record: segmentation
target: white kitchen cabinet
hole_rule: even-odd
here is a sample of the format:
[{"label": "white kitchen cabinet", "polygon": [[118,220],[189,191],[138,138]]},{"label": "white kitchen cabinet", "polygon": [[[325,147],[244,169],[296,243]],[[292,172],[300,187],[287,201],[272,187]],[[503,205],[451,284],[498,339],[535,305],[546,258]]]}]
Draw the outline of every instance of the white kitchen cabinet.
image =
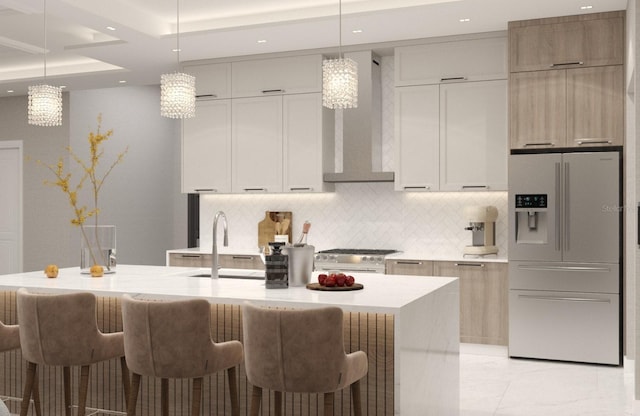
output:
[{"label": "white kitchen cabinet", "polygon": [[323,181],[323,173],[333,171],[334,133],[333,113],[323,107],[321,93],[312,93],[310,94],[296,94],[283,96],[283,153],[284,157],[283,170],[283,192],[319,192],[333,190],[333,185]]},{"label": "white kitchen cabinet", "polygon": [[231,98],[231,63],[219,63],[215,64],[185,65],[183,71],[196,77],[196,98],[219,99]]},{"label": "white kitchen cabinet", "polygon": [[283,186],[283,149],[282,122],[282,96],[271,96],[237,99],[232,99],[232,192],[237,193],[262,192],[282,192]]},{"label": "white kitchen cabinet", "polygon": [[182,126],[183,130],[182,139],[182,193],[227,193],[231,191],[231,100],[205,100],[196,102],[196,117],[184,120]]},{"label": "white kitchen cabinet", "polygon": [[446,82],[505,79],[508,73],[507,65],[508,59],[507,37],[496,37],[442,42],[395,48],[395,87],[404,86],[430,84]]},{"label": "white kitchen cabinet", "polygon": [[424,86],[398,87],[395,90],[395,190],[424,191],[434,191],[439,189],[439,85],[425,85]]},{"label": "white kitchen cabinet", "polygon": [[232,94],[233,98],[244,97],[253,97],[277,94],[292,94],[318,92],[322,92],[322,55],[304,55],[291,57],[232,62]]},{"label": "white kitchen cabinet", "polygon": [[440,85],[440,191],[485,190],[507,190],[507,151],[508,147],[507,122],[507,80],[497,80],[493,81],[473,82]]}]

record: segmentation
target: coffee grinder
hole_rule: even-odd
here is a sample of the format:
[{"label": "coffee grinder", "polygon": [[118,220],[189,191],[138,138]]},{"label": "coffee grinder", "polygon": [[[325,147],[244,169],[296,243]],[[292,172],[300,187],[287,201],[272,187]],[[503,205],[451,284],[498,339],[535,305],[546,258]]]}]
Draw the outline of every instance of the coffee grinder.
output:
[{"label": "coffee grinder", "polygon": [[471,207],[465,207],[463,214],[465,219],[469,221],[469,226],[464,229],[472,232],[472,245],[465,246],[463,253],[466,255],[477,255],[481,256],[499,253],[495,242],[495,224],[498,214],[497,208],[493,206],[473,206]]}]

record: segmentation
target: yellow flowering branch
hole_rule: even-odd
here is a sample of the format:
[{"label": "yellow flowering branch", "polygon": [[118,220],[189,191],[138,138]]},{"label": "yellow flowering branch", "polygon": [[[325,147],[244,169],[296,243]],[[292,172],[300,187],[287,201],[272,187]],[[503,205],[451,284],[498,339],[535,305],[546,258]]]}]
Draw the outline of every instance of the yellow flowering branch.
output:
[{"label": "yellow flowering branch", "polygon": [[[125,155],[128,151],[128,147],[118,155],[116,159],[101,176],[97,169],[104,152],[100,146],[112,136],[114,130],[109,130],[105,133],[101,133],[102,115],[97,115],[98,127],[96,132],[90,132],[88,138],[90,154],[89,163],[82,160],[69,145],[65,149],[71,157],[83,170],[83,174],[75,186],[71,186],[71,173],[66,171],[63,157],[59,158],[57,165],[48,165],[38,161],[53,173],[57,180],[55,182],[45,181],[45,184],[59,187],[67,196],[74,213],[71,223],[75,226],[79,226],[84,240],[89,250],[93,264],[98,263],[84,228],[84,224],[88,218],[93,217],[95,224],[95,237],[102,262],[110,270],[110,264],[104,256],[98,236],[99,193],[106,179],[117,164],[121,163]],[[85,205],[78,205],[78,194],[87,180],[91,183],[93,198],[93,208],[89,211]]]}]

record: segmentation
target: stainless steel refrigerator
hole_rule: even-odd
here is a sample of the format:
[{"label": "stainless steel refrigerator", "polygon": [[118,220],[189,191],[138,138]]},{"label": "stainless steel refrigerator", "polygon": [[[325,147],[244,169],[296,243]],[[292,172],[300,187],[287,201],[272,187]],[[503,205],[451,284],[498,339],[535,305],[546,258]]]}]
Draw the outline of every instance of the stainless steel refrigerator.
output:
[{"label": "stainless steel refrigerator", "polygon": [[587,152],[582,151],[567,153],[511,154],[509,165],[509,356],[620,365],[622,357],[621,288],[622,251],[621,224],[621,153],[617,151]]}]

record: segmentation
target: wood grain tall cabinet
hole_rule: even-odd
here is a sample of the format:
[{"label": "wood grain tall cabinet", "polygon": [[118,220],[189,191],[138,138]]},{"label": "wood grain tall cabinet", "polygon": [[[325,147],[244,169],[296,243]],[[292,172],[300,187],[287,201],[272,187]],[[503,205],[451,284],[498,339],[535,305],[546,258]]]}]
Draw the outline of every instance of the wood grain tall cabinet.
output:
[{"label": "wood grain tall cabinet", "polygon": [[528,149],[562,147],[621,146],[624,142],[624,68],[625,11],[612,12],[510,22],[509,27],[509,102],[510,144],[512,149]]}]

